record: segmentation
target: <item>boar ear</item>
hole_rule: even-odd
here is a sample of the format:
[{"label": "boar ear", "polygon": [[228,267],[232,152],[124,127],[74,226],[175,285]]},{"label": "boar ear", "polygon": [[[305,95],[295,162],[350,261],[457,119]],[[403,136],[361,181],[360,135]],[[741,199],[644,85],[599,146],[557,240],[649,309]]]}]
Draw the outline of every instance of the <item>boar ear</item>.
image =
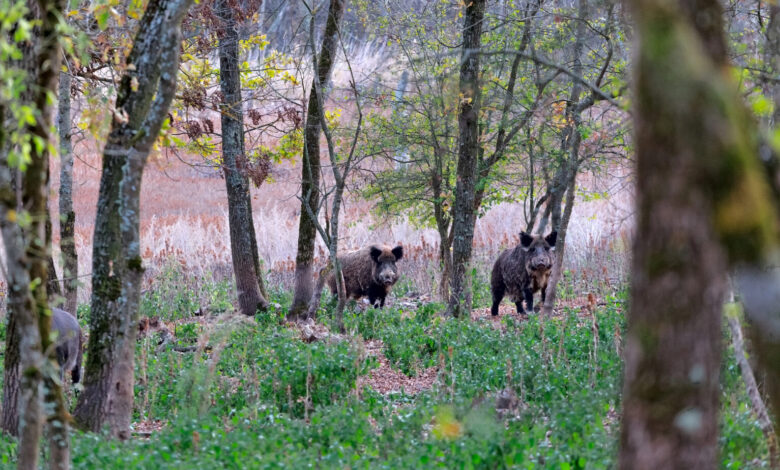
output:
[{"label": "boar ear", "polygon": [[382,250],[375,246],[371,246],[370,249],[370,255],[372,259],[375,263],[378,263],[378,259],[382,252]]},{"label": "boar ear", "polygon": [[552,249],[553,247],[554,249],[557,239],[557,231],[553,231],[545,237],[545,239]]},{"label": "boar ear", "polygon": [[396,259],[396,261],[400,260],[403,256],[403,246],[399,245],[392,249],[392,252]]},{"label": "boar ear", "polygon": [[533,241],[533,237],[524,231],[520,233],[520,238],[521,246],[524,251],[528,250]]}]

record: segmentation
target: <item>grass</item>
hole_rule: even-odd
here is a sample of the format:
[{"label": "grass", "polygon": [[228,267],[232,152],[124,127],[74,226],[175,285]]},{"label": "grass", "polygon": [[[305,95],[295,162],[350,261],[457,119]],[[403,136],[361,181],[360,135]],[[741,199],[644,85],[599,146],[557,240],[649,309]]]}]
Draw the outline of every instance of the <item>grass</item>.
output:
[{"label": "grass", "polygon": [[[393,308],[346,313],[347,336],[310,343],[301,342],[298,330],[282,323],[284,307],[248,320],[230,314],[231,285],[219,282],[207,283],[194,290],[196,280],[183,278],[173,267],[143,299],[142,314],[157,316],[175,331],[176,345],[197,345],[195,352],[160,351],[155,333],[141,339],[137,349],[136,422],[160,421],[163,427],[148,438],[138,437],[120,444],[97,434],[73,433],[73,467],[86,469],[295,468],[314,466],[325,468],[508,468],[593,469],[614,467],[617,453],[622,365],[620,354],[624,324],[625,293],[620,291],[608,296],[593,314],[569,308],[551,319],[533,315],[525,322],[508,315],[497,321],[441,318],[442,305],[430,302],[415,309]],[[721,468],[768,468],[766,444],[749,407],[736,364],[726,350],[722,374]],[[365,353],[366,341],[381,341],[388,364],[410,376],[434,366],[437,378],[428,389],[414,396],[400,392],[382,395],[358,383],[379,365],[376,357]],[[0,441],[0,467],[9,468],[14,464],[15,442],[3,437]],[[510,407],[496,407],[498,393],[518,398]],[[289,304],[289,293],[277,292],[272,300],[282,306]],[[329,312],[325,306],[320,319],[327,324]]]}]

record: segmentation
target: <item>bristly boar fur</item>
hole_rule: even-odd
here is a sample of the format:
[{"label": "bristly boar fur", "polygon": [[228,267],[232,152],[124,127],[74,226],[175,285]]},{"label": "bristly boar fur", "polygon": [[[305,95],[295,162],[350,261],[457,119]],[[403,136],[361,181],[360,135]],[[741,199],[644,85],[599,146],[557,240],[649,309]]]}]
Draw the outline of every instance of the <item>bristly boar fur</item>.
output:
[{"label": "bristly boar fur", "polygon": [[[378,301],[380,308],[384,306],[386,298],[392,287],[398,279],[398,272],[396,264],[403,256],[403,248],[399,245],[392,249],[386,245],[374,245],[338,257],[341,266],[347,298],[359,299],[364,296],[368,297],[370,303],[375,306]],[[331,291],[335,296],[337,292],[335,275],[331,273],[327,281]]]},{"label": "bristly boar fur", "polygon": [[554,259],[554,249],[558,233],[554,231],[545,237],[530,235],[524,232],[520,233],[520,244],[501,253],[494,265],[491,276],[491,288],[493,301],[491,312],[492,316],[497,316],[499,304],[505,295],[515,302],[518,314],[526,313],[521,302],[525,300],[528,313],[533,311],[533,294],[541,289],[542,304],[546,297],[546,290]]},{"label": "bristly boar fur", "polygon": [[67,312],[58,308],[52,308],[52,330],[57,332],[56,345],[56,353],[58,365],[60,366],[60,378],[64,381],[65,371],[71,371],[73,384],[78,383],[80,379],[84,342],[84,338],[78,321],[74,316]]}]

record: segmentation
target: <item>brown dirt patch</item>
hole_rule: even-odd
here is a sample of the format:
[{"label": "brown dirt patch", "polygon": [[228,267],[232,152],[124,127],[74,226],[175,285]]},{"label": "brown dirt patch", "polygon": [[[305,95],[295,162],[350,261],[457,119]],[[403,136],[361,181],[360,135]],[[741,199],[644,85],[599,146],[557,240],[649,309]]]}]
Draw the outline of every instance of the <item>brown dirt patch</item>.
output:
[{"label": "brown dirt patch", "polygon": [[133,424],[133,434],[139,437],[146,438],[150,438],[153,434],[162,430],[168,423],[162,420],[153,419],[145,420],[139,421]]},{"label": "brown dirt patch", "polygon": [[390,366],[389,361],[383,353],[384,344],[379,340],[370,340],[365,343],[366,354],[375,356],[380,364],[378,368],[374,369],[367,375],[358,378],[358,389],[367,386],[383,395],[396,392],[402,392],[408,395],[415,395],[432,387],[437,378],[438,372],[438,367],[431,367],[423,370],[415,377],[409,377],[400,371]]}]

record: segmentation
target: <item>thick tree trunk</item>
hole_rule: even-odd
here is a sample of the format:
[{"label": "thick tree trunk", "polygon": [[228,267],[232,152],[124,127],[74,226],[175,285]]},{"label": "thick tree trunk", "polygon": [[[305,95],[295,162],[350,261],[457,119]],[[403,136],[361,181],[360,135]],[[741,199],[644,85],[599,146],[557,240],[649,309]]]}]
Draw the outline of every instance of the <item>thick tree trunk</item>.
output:
[{"label": "thick tree trunk", "polygon": [[[744,178],[745,162],[752,157],[749,143],[743,132],[747,116],[740,113],[736,87],[728,83],[721,6],[716,0],[679,0],[675,2],[635,0],[633,4],[639,38],[634,77],[636,81],[637,225],[632,265],[631,301],[626,342],[620,461],[620,469],[716,468],[722,304],[725,290],[726,256],[721,244],[743,247],[748,236],[761,232],[760,223],[743,210],[762,197],[760,185]],[[745,183],[752,189],[744,193]]]},{"label": "thick tree trunk", "polygon": [[74,161],[72,149],[71,114],[71,98],[70,91],[72,78],[69,72],[61,72],[59,81],[58,104],[58,118],[57,125],[59,133],[61,167],[60,172],[59,205],[60,227],[60,244],[63,266],[62,274],[65,302],[63,309],[75,315],[77,311],[78,259],[75,244],[75,213],[73,209],[73,165]]},{"label": "thick tree trunk", "polygon": [[479,115],[481,103],[481,89],[479,83],[479,55],[481,44],[482,27],[485,11],[485,0],[475,0],[468,3],[465,9],[463,32],[463,49],[461,58],[460,83],[459,139],[458,143],[459,149],[453,218],[452,272],[450,286],[450,293],[447,314],[457,317],[461,315],[469,316],[471,308],[470,280],[467,276],[467,269],[471,261],[472,247],[476,217],[475,204],[480,144],[479,139]]},{"label": "thick tree trunk", "polygon": [[228,201],[231,250],[240,310],[245,315],[254,316],[258,309],[265,310],[268,304],[261,291],[262,284],[255,232],[253,222],[249,181],[244,172],[247,168],[247,160],[245,152],[239,59],[237,24],[233,7],[226,1],[219,1],[215,10],[220,20],[219,43],[220,73],[220,86],[223,97],[221,105],[221,122],[223,162]]},{"label": "thick tree trunk", "polygon": [[141,22],[127,63],[135,67],[127,69],[120,82],[112,126],[103,154],[103,163],[93,244],[93,283],[90,318],[90,331],[83,391],[79,396],[74,415],[81,428],[97,432],[107,423],[113,436],[123,439],[129,437],[129,426],[132,413],[134,355],[140,284],[143,272],[139,232],[139,200],[143,170],[149,153],[159,133],[175,91],[181,38],[180,23],[192,0],[150,0]]},{"label": "thick tree trunk", "polygon": [[[10,338],[19,342],[15,345],[10,345],[11,357],[7,362],[14,362],[12,357],[18,354],[19,366],[9,364],[8,374],[18,374],[4,392],[9,401],[2,404],[6,408],[16,406],[19,411],[19,447],[16,466],[21,469],[35,469],[38,465],[38,450],[45,410],[49,410],[51,458],[63,463],[52,468],[69,468],[68,417],[61,388],[57,380],[45,372],[57,369],[52,365],[46,366],[44,362],[56,360],[50,337],[51,321],[47,294],[48,266],[51,262],[47,204],[48,196],[49,149],[51,120],[51,108],[48,97],[55,89],[60,60],[58,37],[59,17],[63,8],[62,2],[42,0],[38,3],[29,3],[30,15],[39,21],[39,28],[34,32],[33,43],[23,46],[21,67],[25,70],[32,85],[21,97],[22,103],[37,111],[35,123],[16,131],[44,144],[30,146],[28,165],[22,177],[20,192],[16,168],[10,167],[7,154],[2,155],[0,167],[0,223],[6,251],[6,266],[9,279]],[[18,224],[20,210],[28,213],[30,222],[23,226]],[[4,416],[4,424],[10,425],[16,418],[7,409]],[[0,149],[7,150],[5,130],[0,130]],[[4,109],[0,109],[0,122],[5,122]],[[44,392],[47,405],[43,407]],[[21,207],[18,197],[21,192]]]},{"label": "thick tree trunk", "polygon": [[323,93],[329,81],[337,49],[338,30],[344,10],[345,0],[331,0],[319,57],[317,61],[317,76],[313,78],[309,97],[306,121],[304,131],[304,147],[302,161],[301,205],[295,273],[295,283],[293,301],[288,314],[289,319],[299,319],[307,315],[313,292],[313,278],[312,273],[317,226],[316,218],[319,211],[320,201],[320,138],[322,110],[320,104],[324,98],[318,94]]}]

